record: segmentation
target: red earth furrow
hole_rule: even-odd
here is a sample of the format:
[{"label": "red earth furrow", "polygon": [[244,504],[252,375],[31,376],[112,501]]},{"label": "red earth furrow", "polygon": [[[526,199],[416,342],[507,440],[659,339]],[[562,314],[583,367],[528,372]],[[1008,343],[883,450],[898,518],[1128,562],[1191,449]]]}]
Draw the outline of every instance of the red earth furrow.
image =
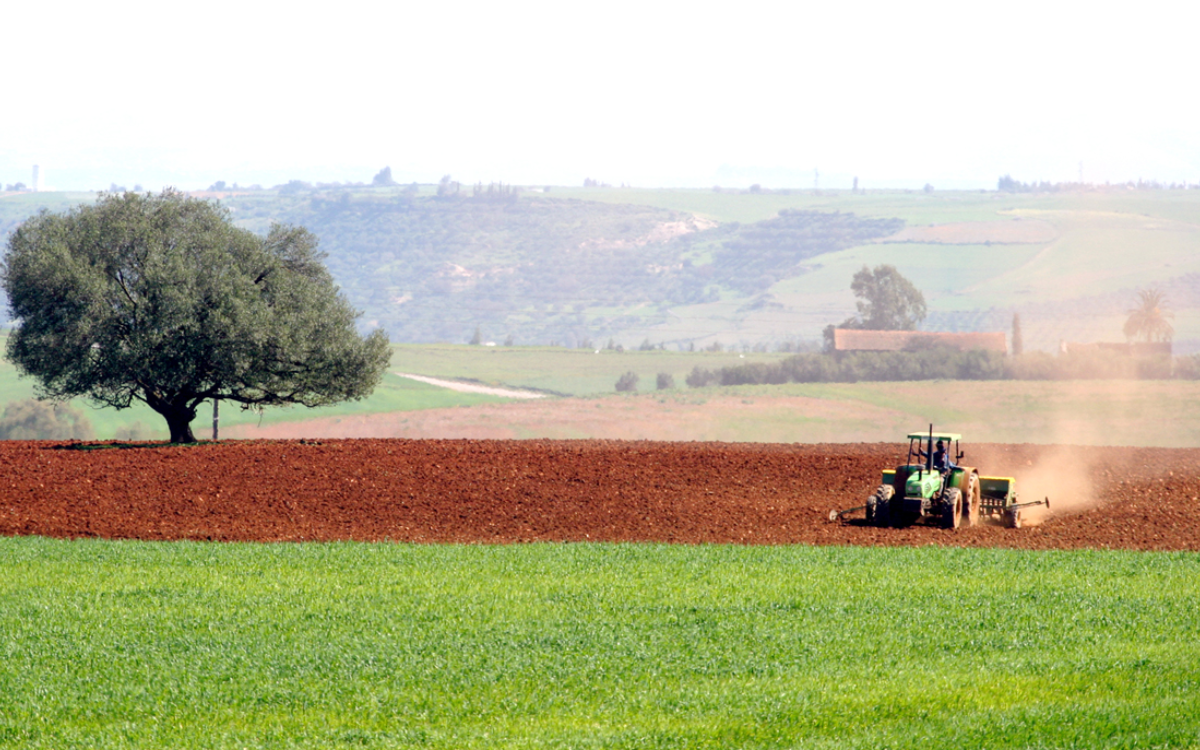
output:
[{"label": "red earth furrow", "polygon": [[164,540],[278,541],[381,540],[451,543],[571,541],[775,544],[940,545],[1042,549],[1109,548],[1160,550],[1200,550],[1200,450],[984,445],[971,447],[968,463],[985,474],[1017,476],[1024,500],[1049,495],[1056,511],[1040,525],[1016,530],[996,526],[951,530],[919,525],[904,529],[876,529],[857,523],[829,523],[829,510],[860,505],[878,483],[880,470],[902,461],[904,446],[889,444],[802,445],[584,441],[384,440],[236,441],[192,446],[118,447],[114,445],[0,441],[0,534]]}]

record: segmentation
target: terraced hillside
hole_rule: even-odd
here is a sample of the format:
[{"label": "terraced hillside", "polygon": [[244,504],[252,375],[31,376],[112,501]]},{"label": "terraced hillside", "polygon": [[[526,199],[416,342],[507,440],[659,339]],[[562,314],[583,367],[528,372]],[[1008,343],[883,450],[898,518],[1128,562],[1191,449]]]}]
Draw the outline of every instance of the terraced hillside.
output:
[{"label": "terraced hillside", "polygon": [[[894,264],[924,292],[930,308],[926,330],[1009,330],[1014,312],[1022,316],[1026,348],[1056,350],[1061,341],[1120,341],[1122,325],[1138,289],[1154,285],[1165,291],[1174,311],[1176,353],[1200,352],[1200,192],[1192,190],[1095,190],[1077,193],[724,191],[553,188],[550,192],[469,191],[438,197],[430,189],[338,187],[217,194],[243,226],[262,231],[274,220],[306,225],[320,235],[332,272],[368,325],[385,327],[396,341],[468,341],[477,329],[484,341],[585,346],[654,344],[687,349],[713,345],[773,348],[786,342],[816,345],[823,327],[854,312],[849,280],[863,265]],[[87,195],[25,194],[0,197],[0,230],[6,231],[42,205],[58,210]]]}]

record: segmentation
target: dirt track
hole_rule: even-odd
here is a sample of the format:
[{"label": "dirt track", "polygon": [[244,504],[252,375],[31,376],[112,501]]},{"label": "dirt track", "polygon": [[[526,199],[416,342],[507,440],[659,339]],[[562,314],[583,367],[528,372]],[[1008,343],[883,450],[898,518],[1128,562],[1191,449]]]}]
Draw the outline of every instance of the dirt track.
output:
[{"label": "dirt track", "polygon": [[161,446],[133,448],[41,442],[0,442],[0,534],[63,537],[281,541],[336,540],[496,543],[536,541],[648,541],[688,543],[915,545],[995,546],[1040,549],[1085,547],[1200,551],[1200,449],[1049,448],[1029,445],[975,445],[966,461],[989,474],[1016,475],[1027,500],[1045,491],[1060,510],[1039,526],[1016,530],[993,526],[952,531],[929,527],[883,529],[827,521],[828,510],[859,505],[878,482],[879,469],[898,463],[903,447],[889,444],[819,445],[565,441],[390,440],[237,441],[188,447]]}]

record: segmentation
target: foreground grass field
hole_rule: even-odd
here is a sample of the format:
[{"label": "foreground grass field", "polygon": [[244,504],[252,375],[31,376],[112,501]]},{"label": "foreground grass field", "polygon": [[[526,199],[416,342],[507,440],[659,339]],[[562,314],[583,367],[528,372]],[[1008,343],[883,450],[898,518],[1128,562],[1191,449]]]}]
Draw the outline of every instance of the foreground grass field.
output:
[{"label": "foreground grass field", "polygon": [[157,544],[12,538],[0,540],[0,745],[18,747],[630,747],[1021,747],[1196,747],[1200,739],[1200,556],[1189,554],[1087,552],[1030,554],[996,550],[688,547],[589,545],[478,546]]}]

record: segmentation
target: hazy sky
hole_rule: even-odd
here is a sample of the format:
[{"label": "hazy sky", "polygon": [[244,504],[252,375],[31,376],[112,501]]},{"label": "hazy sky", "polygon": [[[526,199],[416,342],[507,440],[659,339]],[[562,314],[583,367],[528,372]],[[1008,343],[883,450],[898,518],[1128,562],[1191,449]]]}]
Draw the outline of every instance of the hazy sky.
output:
[{"label": "hazy sky", "polygon": [[501,180],[521,184],[580,184],[585,177],[640,186],[811,186],[816,167],[823,187],[884,186],[993,187],[1004,172],[1020,180],[1071,180],[1106,181],[1145,180],[1200,182],[1197,3],[943,3],[899,2],[873,3],[433,2],[299,4],[255,2],[24,2],[0,11],[6,74],[0,94],[0,182],[30,181],[31,164],[41,164],[47,185],[57,189],[106,188],[110,183],[201,188],[216,180],[269,185],[295,178],[310,181],[366,181],[385,164],[400,181],[432,182],[447,172],[464,182]]}]

